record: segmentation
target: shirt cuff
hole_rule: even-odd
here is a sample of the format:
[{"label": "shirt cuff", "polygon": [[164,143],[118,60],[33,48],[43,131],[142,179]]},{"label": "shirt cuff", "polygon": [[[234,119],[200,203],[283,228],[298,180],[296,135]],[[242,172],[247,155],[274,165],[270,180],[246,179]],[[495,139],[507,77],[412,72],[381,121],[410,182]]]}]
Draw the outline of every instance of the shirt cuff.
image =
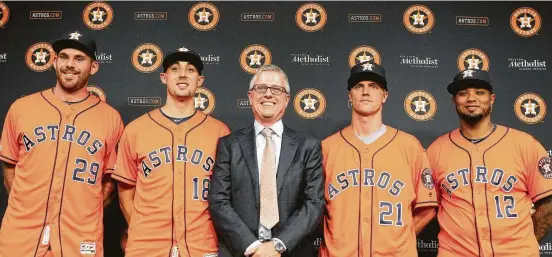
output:
[{"label": "shirt cuff", "polygon": [[251,249],[256,248],[262,244],[259,240],[257,240],[255,241],[247,247],[246,252],[247,252]]},{"label": "shirt cuff", "polygon": [[277,242],[282,244],[284,247],[284,251],[288,250],[287,249],[287,248],[283,242],[279,239],[277,238],[276,238],[271,239],[277,241]]}]

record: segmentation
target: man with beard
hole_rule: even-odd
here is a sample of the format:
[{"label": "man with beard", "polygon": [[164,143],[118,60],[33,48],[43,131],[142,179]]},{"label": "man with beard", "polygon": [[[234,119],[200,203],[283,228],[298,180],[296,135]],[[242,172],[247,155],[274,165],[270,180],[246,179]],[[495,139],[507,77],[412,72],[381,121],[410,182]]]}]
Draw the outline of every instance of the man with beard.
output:
[{"label": "man with beard", "polygon": [[325,190],[326,206],[326,214],[324,218],[324,240],[320,249],[320,257],[351,257],[370,256],[374,257],[395,256],[404,256],[413,257],[417,256],[416,237],[435,215],[437,205],[436,196],[428,161],[421,144],[414,136],[382,123],[383,106],[389,96],[384,67],[374,63],[364,62],[352,67],[348,81],[348,94],[352,107],[352,119],[350,125],[322,141],[323,157],[323,164],[326,176]]},{"label": "man with beard", "polygon": [[0,257],[23,256],[78,256],[91,254],[95,256],[103,256],[103,210],[112,192],[113,186],[109,174],[113,171],[116,159],[116,146],[123,131],[123,123],[118,112],[97,97],[88,92],[87,87],[89,77],[98,71],[99,65],[95,58],[96,46],[95,41],[76,31],[53,43],[56,54],[53,65],[56,71],[57,82],[54,87],[16,100],[11,106],[7,114],[2,132],[0,147],[0,157],[4,171],[4,183],[9,194],[9,201],[0,232]]},{"label": "man with beard", "polygon": [[[542,145],[533,136],[517,130],[492,123],[491,118],[492,107],[496,98],[487,72],[482,70],[465,70],[454,77],[453,81],[447,87],[460,119],[460,127],[436,139],[426,151],[433,171],[440,203],[438,219],[440,225],[438,257],[461,256],[465,257],[488,256],[516,256],[539,257],[539,240],[545,236],[552,224],[552,178],[549,174],[551,161]],[[537,209],[531,218],[531,207],[533,203]]]},{"label": "man with beard", "polygon": [[119,195],[121,208],[129,226],[127,243],[123,245],[126,257],[167,257],[215,257],[218,249],[217,239],[208,210],[207,195],[216,156],[217,144],[220,137],[230,134],[229,128],[222,122],[195,109],[195,94],[197,89],[203,85],[204,76],[202,76],[203,62],[198,54],[188,48],[182,47],[162,60],[164,70],[160,75],[160,79],[167,88],[166,104],[162,107],[149,112],[133,121],[126,128],[120,141],[116,171],[112,176],[119,181]]}]

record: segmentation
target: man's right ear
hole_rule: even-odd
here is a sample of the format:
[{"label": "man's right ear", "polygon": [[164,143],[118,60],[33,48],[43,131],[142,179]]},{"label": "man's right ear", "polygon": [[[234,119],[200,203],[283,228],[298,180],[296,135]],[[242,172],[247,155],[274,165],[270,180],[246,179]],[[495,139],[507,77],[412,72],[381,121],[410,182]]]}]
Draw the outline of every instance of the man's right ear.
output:
[{"label": "man's right ear", "polygon": [[166,73],[162,72],[161,74],[160,72],[160,79],[163,84],[164,84],[168,83],[166,81]]}]

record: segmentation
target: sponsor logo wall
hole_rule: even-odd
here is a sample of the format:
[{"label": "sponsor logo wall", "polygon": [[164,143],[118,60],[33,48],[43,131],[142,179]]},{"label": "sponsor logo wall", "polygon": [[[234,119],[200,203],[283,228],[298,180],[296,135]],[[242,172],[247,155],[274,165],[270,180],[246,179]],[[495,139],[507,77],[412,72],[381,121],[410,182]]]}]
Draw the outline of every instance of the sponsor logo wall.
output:
[{"label": "sponsor logo wall", "polygon": [[[73,32],[94,36],[98,46],[96,54],[101,69],[90,80],[88,90],[119,110],[126,124],[147,112],[165,104],[166,86],[161,83],[159,73],[163,72],[162,61],[167,54],[183,46],[196,51],[203,59],[205,82],[194,96],[195,108],[226,122],[233,131],[252,123],[253,115],[247,93],[252,75],[263,65],[276,64],[288,74],[291,90],[284,121],[290,127],[310,133],[322,139],[349,124],[352,110],[346,83],[351,67],[361,62],[376,63],[385,67],[389,89],[389,97],[383,108],[384,123],[416,136],[425,148],[437,137],[457,127],[459,122],[446,86],[458,72],[468,69],[488,71],[497,97],[493,109],[493,122],[527,132],[540,141],[551,155],[552,136],[547,104],[552,98],[552,76],[547,68],[551,59],[552,33],[552,2],[505,2],[498,4],[490,2],[167,2],[50,2],[46,5],[39,2],[0,2],[0,39],[0,60],[0,120],[4,120],[8,107],[18,98],[52,86],[55,80],[53,40]],[[121,233],[126,227],[117,204],[110,204],[105,215],[105,256],[123,256],[119,243]],[[438,225],[434,222],[416,240],[420,257],[436,257]],[[552,234],[540,242],[541,256],[552,256]],[[312,248],[305,256],[314,256],[321,242],[320,230],[313,238]],[[7,204],[7,195],[0,190],[0,219]]]}]

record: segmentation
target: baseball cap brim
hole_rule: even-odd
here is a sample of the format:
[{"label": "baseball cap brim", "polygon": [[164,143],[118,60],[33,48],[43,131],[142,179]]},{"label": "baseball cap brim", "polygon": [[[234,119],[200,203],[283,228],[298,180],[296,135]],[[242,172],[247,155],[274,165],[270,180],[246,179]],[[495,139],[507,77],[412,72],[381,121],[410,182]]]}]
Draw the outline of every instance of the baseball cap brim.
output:
[{"label": "baseball cap brim", "polygon": [[201,74],[201,73],[203,69],[203,63],[200,57],[197,56],[191,53],[185,52],[174,52],[176,53],[169,54],[163,61],[163,67],[165,71],[167,70],[169,66],[180,61],[186,62],[190,63],[195,66],[199,73]]},{"label": "baseball cap brim", "polygon": [[460,80],[450,83],[447,87],[447,89],[450,94],[454,95],[459,91],[468,88],[481,88],[489,90],[492,94],[492,85],[487,82],[483,80],[477,79],[462,79],[464,80]]},{"label": "baseball cap brim", "polygon": [[55,52],[58,53],[62,50],[65,49],[70,48],[78,50],[83,52],[94,60],[96,60],[95,51],[84,44],[74,40],[68,39],[62,39],[54,42],[52,46]]},{"label": "baseball cap brim", "polygon": [[358,82],[363,81],[373,81],[378,83],[386,90],[388,90],[387,86],[387,82],[385,78],[382,76],[376,73],[368,72],[361,72],[363,73],[358,73],[350,77],[347,82],[348,82],[348,90],[355,86]]}]

